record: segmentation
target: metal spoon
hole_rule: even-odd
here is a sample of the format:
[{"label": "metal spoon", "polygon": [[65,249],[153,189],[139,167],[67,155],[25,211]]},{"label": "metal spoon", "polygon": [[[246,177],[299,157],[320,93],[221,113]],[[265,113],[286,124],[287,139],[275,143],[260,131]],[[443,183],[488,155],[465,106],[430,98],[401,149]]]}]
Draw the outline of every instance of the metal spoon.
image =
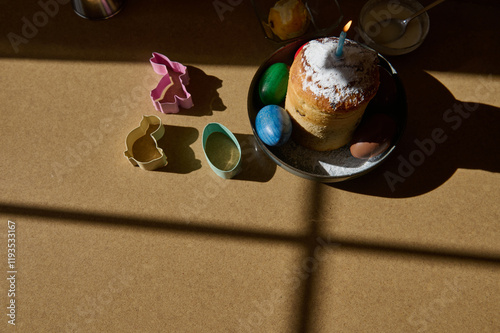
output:
[{"label": "metal spoon", "polygon": [[[376,43],[381,44],[386,44],[394,41],[399,39],[405,34],[408,24],[415,18],[437,5],[445,1],[446,0],[437,0],[412,15],[404,20],[395,18],[391,18],[383,20],[372,25],[370,27],[368,30],[370,36]],[[384,29],[384,34],[379,33]]]}]

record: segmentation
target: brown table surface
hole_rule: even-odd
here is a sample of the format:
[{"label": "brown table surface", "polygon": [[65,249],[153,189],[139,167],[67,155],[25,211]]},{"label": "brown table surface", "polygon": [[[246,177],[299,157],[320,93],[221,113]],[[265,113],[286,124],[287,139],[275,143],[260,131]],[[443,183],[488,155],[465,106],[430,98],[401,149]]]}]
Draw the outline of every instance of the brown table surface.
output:
[{"label": "brown table surface", "polygon": [[[410,54],[388,58],[400,74],[408,99],[408,125],[398,147],[382,165],[365,176],[343,183],[323,184],[297,177],[272,163],[255,145],[246,107],[248,87],[260,63],[279,46],[264,38],[249,1],[128,1],[123,11],[109,21],[89,21],[76,16],[69,4],[59,4],[50,16],[41,14],[43,2],[4,2],[0,11],[0,101],[0,263],[3,279],[0,285],[0,331],[39,332],[500,332],[500,129],[499,2],[450,0],[430,10],[430,32],[422,46]],[[195,108],[174,115],[155,112],[148,95],[158,78],[148,62],[152,52],[160,52],[188,66]],[[152,173],[132,166],[123,156],[126,134],[136,127],[144,114],[160,116],[168,133],[160,143],[166,148],[169,165]],[[202,151],[201,132],[208,122],[220,122],[234,132],[244,147],[243,172],[233,180],[221,180],[210,170]],[[8,220],[15,221],[15,284],[8,283]],[[353,18],[350,37],[355,38],[358,14],[364,2],[342,0],[343,24]],[[429,142],[436,130],[447,138],[426,155],[420,154],[418,142]],[[15,300],[15,327],[8,323],[9,301]],[[387,174],[400,176],[391,187]],[[405,170],[404,160],[419,164]],[[12,45],[13,34],[23,39]],[[226,8],[219,17],[215,6]],[[39,24],[31,31],[26,22]]]}]

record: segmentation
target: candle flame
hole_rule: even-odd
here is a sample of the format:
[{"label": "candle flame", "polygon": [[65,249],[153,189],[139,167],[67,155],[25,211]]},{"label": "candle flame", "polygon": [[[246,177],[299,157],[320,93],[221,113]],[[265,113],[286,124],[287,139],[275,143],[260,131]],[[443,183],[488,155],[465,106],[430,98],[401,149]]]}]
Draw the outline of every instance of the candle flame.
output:
[{"label": "candle flame", "polygon": [[344,25],[343,31],[346,32],[348,31],[351,25],[352,21],[351,19],[345,26]]}]

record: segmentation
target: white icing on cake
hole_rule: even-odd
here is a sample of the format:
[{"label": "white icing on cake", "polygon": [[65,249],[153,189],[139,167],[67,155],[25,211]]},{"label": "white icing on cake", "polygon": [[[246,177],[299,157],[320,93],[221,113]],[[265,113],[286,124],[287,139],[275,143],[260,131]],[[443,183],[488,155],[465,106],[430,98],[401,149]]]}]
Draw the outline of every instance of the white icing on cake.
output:
[{"label": "white icing on cake", "polygon": [[315,96],[327,98],[333,107],[340,104],[349,103],[362,103],[365,97],[363,92],[370,90],[373,84],[372,72],[377,60],[377,54],[349,40],[345,40],[342,57],[338,59],[335,55],[338,43],[338,38],[323,38],[311,41],[304,46],[302,64],[304,68],[306,76],[302,83],[303,90],[310,90]]}]

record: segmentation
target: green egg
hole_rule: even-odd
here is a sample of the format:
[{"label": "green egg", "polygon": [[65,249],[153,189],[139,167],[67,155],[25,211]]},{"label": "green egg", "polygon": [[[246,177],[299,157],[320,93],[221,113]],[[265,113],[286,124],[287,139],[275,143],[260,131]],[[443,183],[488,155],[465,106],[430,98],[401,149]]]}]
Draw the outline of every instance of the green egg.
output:
[{"label": "green egg", "polygon": [[283,63],[276,63],[267,68],[262,76],[259,83],[259,95],[261,100],[265,105],[274,104],[278,105],[284,101],[287,91],[289,72],[287,65]]}]

